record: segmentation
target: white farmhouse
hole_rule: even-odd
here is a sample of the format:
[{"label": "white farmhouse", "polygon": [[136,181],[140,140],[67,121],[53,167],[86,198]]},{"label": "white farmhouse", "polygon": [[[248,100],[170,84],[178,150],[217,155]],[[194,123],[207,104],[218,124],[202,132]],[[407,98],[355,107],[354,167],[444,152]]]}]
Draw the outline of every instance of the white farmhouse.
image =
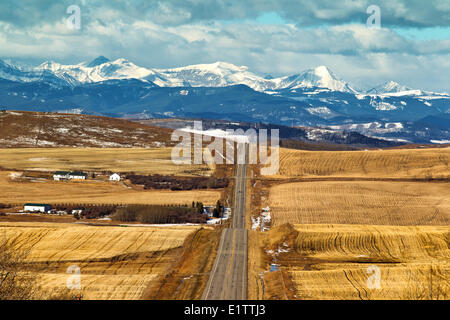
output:
[{"label": "white farmhouse", "polygon": [[110,181],[120,181],[121,179],[120,175],[116,173],[112,174],[109,178]]},{"label": "white farmhouse", "polygon": [[47,204],[40,204],[30,203],[26,203],[24,206],[24,211],[27,212],[43,212],[45,213],[50,211],[51,210],[51,206]]}]

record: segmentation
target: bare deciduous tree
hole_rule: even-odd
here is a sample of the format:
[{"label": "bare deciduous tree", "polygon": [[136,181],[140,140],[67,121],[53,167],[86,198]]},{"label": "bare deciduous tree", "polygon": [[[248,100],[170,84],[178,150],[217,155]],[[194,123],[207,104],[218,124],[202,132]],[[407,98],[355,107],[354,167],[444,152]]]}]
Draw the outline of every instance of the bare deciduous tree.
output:
[{"label": "bare deciduous tree", "polygon": [[29,252],[29,251],[23,249],[19,249],[15,240],[0,239],[0,300],[26,300],[35,298],[38,288],[36,284],[36,278],[32,273],[28,272],[24,269],[24,261]]}]

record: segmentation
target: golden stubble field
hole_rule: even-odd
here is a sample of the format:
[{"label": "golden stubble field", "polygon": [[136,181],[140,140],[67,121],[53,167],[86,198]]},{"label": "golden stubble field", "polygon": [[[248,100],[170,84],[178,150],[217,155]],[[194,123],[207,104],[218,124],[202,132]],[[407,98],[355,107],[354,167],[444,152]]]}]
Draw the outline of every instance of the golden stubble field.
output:
[{"label": "golden stubble field", "polygon": [[282,178],[305,177],[303,178],[326,177],[379,178],[416,178],[420,179],[427,178],[445,178],[450,176],[450,148],[422,149],[401,149],[379,150],[355,151],[304,151],[280,148],[280,166],[278,175],[274,177]]},{"label": "golden stubble field", "polygon": [[135,190],[127,187],[121,183],[105,181],[95,181],[91,180],[81,181],[70,181],[18,182],[11,178],[12,171],[0,171],[0,203],[6,203],[19,204],[31,202],[44,203],[73,203],[96,204],[190,204],[194,201],[199,201],[211,205],[215,204],[221,195],[221,191],[215,190],[201,190],[181,191],[159,190]]},{"label": "golden stubble field", "polygon": [[73,290],[68,293],[74,295],[81,293],[84,299],[140,299],[144,291],[159,277],[163,277],[170,271],[173,264],[179,257],[181,248],[187,236],[199,228],[198,226],[125,227],[95,226],[50,223],[0,222],[0,237],[14,243],[16,250],[27,252],[24,268],[37,274],[39,284],[43,291],[63,292],[67,290],[66,282],[69,276],[74,274],[67,274],[67,268],[71,266],[79,267],[81,274],[81,291]]},{"label": "golden stubble field", "polygon": [[304,182],[286,183],[273,186],[270,190],[268,203],[273,213],[273,220],[272,225],[280,225],[285,223],[302,224],[321,224],[325,223],[336,224],[400,225],[450,225],[450,183],[372,181],[318,181],[316,182]]},{"label": "golden stubble field", "polygon": [[126,172],[134,172],[138,174],[184,175],[209,175],[214,168],[212,163],[210,168],[207,164],[197,165],[178,165],[174,164],[171,158],[172,148],[167,147],[165,148],[15,148],[1,149],[0,156],[0,166],[7,169],[45,171],[51,172],[60,170],[101,171]]},{"label": "golden stubble field", "polygon": [[[448,227],[441,226],[402,227],[355,225],[294,225],[295,229],[298,233],[291,252],[286,253],[286,260],[280,256],[281,264],[287,264],[298,299],[448,299],[450,292],[450,251],[449,247],[450,231]],[[379,286],[373,281],[375,272],[379,275]]]},{"label": "golden stubble field", "polygon": [[[280,169],[278,175],[258,178],[253,182],[255,187],[252,196],[254,214],[266,205],[270,205],[272,230],[264,233],[252,231],[249,252],[261,252],[257,267],[258,275],[248,280],[258,283],[250,296],[266,299],[448,299],[450,292],[450,196],[449,169],[450,149],[439,148],[435,149],[402,149],[358,151],[305,151],[280,149]],[[380,273],[380,288],[369,288],[368,280],[375,270]],[[271,263],[278,265],[279,271],[269,272]]]}]

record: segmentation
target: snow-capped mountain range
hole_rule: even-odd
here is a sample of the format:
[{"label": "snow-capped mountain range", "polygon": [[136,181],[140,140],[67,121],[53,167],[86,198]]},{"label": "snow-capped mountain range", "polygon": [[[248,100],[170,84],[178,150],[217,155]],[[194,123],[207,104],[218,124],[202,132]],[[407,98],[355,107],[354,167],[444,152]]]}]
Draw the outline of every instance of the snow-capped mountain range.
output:
[{"label": "snow-capped mountain range", "polygon": [[269,92],[283,89],[318,88],[341,92],[378,95],[383,94],[396,94],[400,93],[411,94],[421,94],[421,90],[414,90],[393,81],[389,81],[371,89],[366,92],[358,92],[347,83],[339,78],[325,66],[321,66],[303,71],[297,74],[277,78],[267,79],[249,71],[247,66],[238,66],[224,62],[219,62],[208,64],[201,64],[169,69],[150,69],[138,66],[132,62],[122,58],[112,61],[102,56],[100,56],[88,63],[84,62],[74,65],[65,65],[51,61],[47,61],[34,68],[17,66],[0,61],[0,78],[25,82],[42,80],[75,86],[82,84],[100,82],[109,80],[130,79],[139,79],[143,81],[150,81],[161,87],[219,87],[242,84],[261,92]]},{"label": "snow-capped mountain range", "polygon": [[338,77],[325,66],[321,66],[278,78],[265,78],[251,71],[246,67],[223,62],[193,65],[178,68],[162,69],[141,67],[123,58],[112,61],[101,56],[92,61],[71,65],[66,65],[47,61],[33,68],[0,61],[0,108],[5,109],[15,109],[41,111],[53,111],[76,110],[83,113],[106,115],[117,117],[182,117],[219,119],[273,123],[284,125],[320,126],[329,129],[353,130],[372,136],[415,142],[450,141],[450,95],[445,93],[435,93],[407,87],[393,81],[389,81],[364,92],[360,92]]}]

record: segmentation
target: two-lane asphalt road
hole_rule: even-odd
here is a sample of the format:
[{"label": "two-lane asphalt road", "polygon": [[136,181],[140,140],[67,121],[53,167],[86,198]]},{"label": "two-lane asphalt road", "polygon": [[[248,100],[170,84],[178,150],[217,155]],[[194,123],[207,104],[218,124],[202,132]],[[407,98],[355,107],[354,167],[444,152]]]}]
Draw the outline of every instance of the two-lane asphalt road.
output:
[{"label": "two-lane asphalt road", "polygon": [[245,164],[236,164],[236,173],[234,202],[232,228],[223,229],[217,253],[206,287],[203,293],[202,299],[207,300],[247,300],[247,230],[245,224],[245,204],[247,164],[248,156],[248,146],[245,149]]}]

